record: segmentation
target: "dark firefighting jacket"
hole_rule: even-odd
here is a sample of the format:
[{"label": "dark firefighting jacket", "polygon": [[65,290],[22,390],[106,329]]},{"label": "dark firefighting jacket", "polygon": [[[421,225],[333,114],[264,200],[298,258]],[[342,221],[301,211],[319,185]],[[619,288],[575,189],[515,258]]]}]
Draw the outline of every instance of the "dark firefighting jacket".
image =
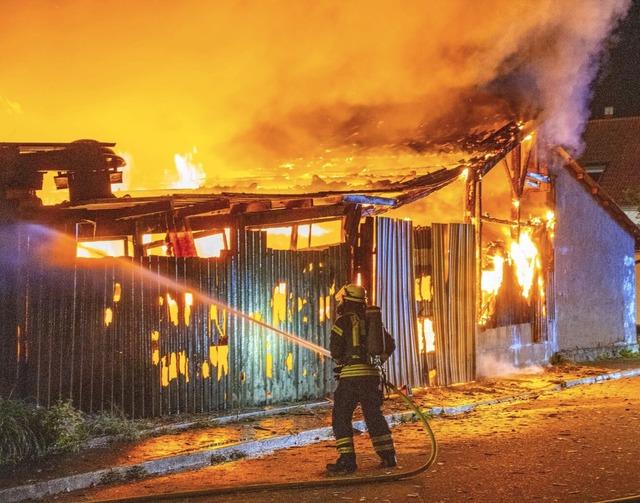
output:
[{"label": "dark firefighting jacket", "polygon": [[339,378],[343,378],[369,376],[380,376],[379,370],[372,363],[370,355],[366,352],[366,331],[364,318],[353,312],[348,312],[338,317],[332,327],[330,341],[330,351],[333,359],[339,367]]}]

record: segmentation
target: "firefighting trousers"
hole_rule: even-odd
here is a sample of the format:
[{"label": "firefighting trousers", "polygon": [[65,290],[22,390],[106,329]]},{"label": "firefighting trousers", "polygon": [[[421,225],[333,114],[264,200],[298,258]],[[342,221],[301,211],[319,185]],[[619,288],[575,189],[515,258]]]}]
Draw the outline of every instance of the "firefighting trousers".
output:
[{"label": "firefighting trousers", "polygon": [[395,453],[394,445],[390,429],[382,413],[381,408],[383,401],[383,395],[380,386],[380,378],[373,376],[340,378],[334,396],[334,405],[332,415],[332,425],[338,451],[342,455],[354,454],[352,418],[357,405],[360,404],[373,446],[377,454],[381,456]]}]

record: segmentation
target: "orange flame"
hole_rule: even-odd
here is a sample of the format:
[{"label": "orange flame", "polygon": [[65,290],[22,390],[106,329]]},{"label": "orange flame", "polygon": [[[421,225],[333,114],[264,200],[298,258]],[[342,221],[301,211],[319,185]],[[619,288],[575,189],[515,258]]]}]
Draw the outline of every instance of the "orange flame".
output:
[{"label": "orange flame", "polygon": [[534,281],[537,272],[541,271],[541,256],[532,238],[534,227],[545,228],[548,238],[553,239],[553,231],[555,223],[553,211],[548,210],[544,217],[532,218],[530,222],[534,226],[521,231],[519,239],[511,242],[506,258],[501,247],[492,253],[488,251],[484,258],[487,264],[493,264],[493,268],[488,267],[481,272],[481,311],[479,317],[479,325],[485,325],[492,316],[494,303],[503,280],[503,266],[505,259],[515,266],[516,278],[522,290],[522,295],[525,299],[529,299],[534,287],[538,288],[537,292],[542,305],[543,316],[545,311],[545,284],[543,276],[539,274],[534,286]]},{"label": "orange flame", "polygon": [[536,271],[539,267],[539,258],[538,251],[532,240],[530,231],[525,231],[521,233],[519,241],[512,242],[510,249],[510,256],[516,267],[516,275],[519,283],[522,288],[522,294],[525,298],[529,298],[530,292],[533,285],[533,279]]},{"label": "orange flame", "polygon": [[194,163],[194,155],[198,150],[194,147],[193,151],[184,155],[176,154],[174,156],[174,161],[178,172],[179,180],[171,186],[171,188],[178,189],[194,189],[199,188],[206,178],[206,174],[201,163]]},{"label": "orange flame", "polygon": [[422,319],[418,325],[419,339],[419,351],[422,353],[435,351],[435,332],[433,328],[433,323],[432,319],[427,317]]}]

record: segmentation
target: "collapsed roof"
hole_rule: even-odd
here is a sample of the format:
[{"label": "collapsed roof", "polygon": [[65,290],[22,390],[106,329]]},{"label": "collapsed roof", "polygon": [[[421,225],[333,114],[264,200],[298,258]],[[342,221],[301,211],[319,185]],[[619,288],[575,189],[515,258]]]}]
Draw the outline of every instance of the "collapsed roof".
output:
[{"label": "collapsed roof", "polygon": [[[357,205],[365,216],[382,213],[422,198],[454,181],[468,168],[485,174],[531,131],[532,127],[511,120],[461,136],[443,134],[436,140],[410,140],[392,158],[357,156],[346,162],[323,162],[317,175],[286,173],[274,173],[256,180],[236,180],[233,185],[208,187],[190,190],[132,192],[120,197],[113,196],[109,184],[117,180],[123,161],[111,149],[114,144],[83,140],[66,144],[0,143],[0,200],[5,218],[36,222],[58,226],[91,221],[93,237],[164,231],[187,220],[191,230],[226,226],[241,219],[243,225],[262,225],[345,216]],[[46,171],[56,171],[62,187],[70,189],[70,201],[45,207],[34,195],[42,183],[42,174]]]}]

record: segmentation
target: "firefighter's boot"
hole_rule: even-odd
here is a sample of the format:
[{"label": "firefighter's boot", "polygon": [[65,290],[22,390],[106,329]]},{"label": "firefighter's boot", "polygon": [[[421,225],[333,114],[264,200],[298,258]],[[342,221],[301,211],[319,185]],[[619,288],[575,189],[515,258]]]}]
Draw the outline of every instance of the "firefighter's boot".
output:
[{"label": "firefighter's boot", "polygon": [[341,454],[335,463],[330,463],[326,465],[327,472],[330,474],[347,474],[355,472],[357,469],[355,454]]},{"label": "firefighter's boot", "polygon": [[397,466],[397,462],[395,452],[391,451],[385,451],[379,453],[380,459],[381,457],[381,462],[379,466],[382,468],[388,468]]}]

